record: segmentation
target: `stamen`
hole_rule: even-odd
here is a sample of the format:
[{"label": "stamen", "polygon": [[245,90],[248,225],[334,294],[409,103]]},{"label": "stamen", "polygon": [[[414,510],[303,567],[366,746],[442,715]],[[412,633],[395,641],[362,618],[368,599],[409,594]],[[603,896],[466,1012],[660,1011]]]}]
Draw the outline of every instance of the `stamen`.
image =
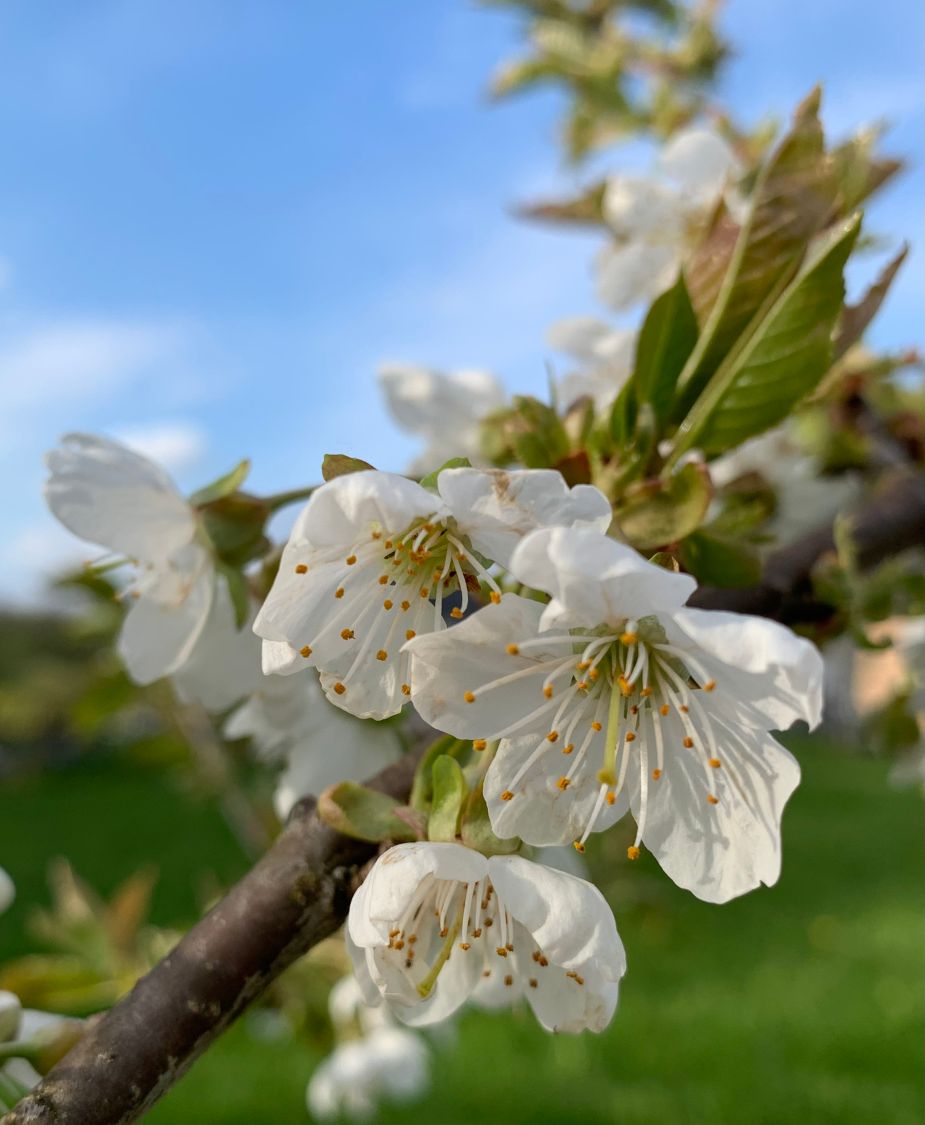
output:
[{"label": "stamen", "polygon": [[309,568],[305,563],[301,563],[296,565],[294,569],[296,574],[303,575],[307,573]]}]

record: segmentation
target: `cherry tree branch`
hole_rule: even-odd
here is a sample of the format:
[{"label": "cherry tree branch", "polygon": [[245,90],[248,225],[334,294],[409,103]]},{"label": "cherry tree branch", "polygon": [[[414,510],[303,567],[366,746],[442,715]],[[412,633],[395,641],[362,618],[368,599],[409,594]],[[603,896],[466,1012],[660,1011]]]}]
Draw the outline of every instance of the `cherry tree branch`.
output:
[{"label": "cherry tree branch", "polygon": [[[376,847],[338,835],[317,818],[311,800],[298,804],[284,831],[255,867],[114,1007],[90,1026],[81,1040],[3,1120],[2,1125],[122,1125],[138,1120],[287,966],[342,924],[363,865],[373,858]],[[751,612],[791,623],[819,620],[834,611],[813,597],[810,578],[814,564],[835,546],[830,525],[769,556],[761,584],[743,590],[700,589],[692,601],[699,606]],[[905,472],[892,480],[856,515],[853,531],[860,563],[867,566],[925,541],[925,477]],[[418,757],[411,753],[368,783],[399,800],[406,798]]]}]

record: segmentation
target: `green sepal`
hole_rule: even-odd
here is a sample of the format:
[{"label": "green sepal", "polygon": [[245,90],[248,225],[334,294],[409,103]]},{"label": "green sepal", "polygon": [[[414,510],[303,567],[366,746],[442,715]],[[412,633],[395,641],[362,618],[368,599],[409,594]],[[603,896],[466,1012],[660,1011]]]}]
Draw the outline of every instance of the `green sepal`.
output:
[{"label": "green sepal", "polygon": [[342,454],[332,454],[328,453],[323,456],[322,467],[322,479],[327,482],[341,476],[360,471],[373,470],[374,466],[361,459]]},{"label": "green sepal", "polygon": [[462,770],[457,760],[446,753],[434,759],[432,770],[433,795],[428,823],[428,837],[431,841],[452,842],[457,839],[459,832],[459,825],[464,803],[468,794],[468,787]]},{"label": "green sepal", "polygon": [[264,530],[270,511],[262,499],[242,492],[235,492],[212,501],[200,508],[200,518],[202,527],[220,561],[230,566],[239,568],[254,559],[265,555],[270,546]]},{"label": "green sepal", "polygon": [[245,457],[233,469],[216,480],[193,493],[189,498],[189,503],[194,507],[201,507],[226,497],[239,490],[251,470],[251,461]]},{"label": "green sepal", "polygon": [[432,490],[436,490],[438,477],[445,469],[460,468],[467,468],[471,467],[471,463],[467,457],[457,457],[449,459],[445,462],[437,469],[428,474],[420,480],[420,484],[425,488]]},{"label": "green sepal", "polygon": [[617,519],[622,533],[631,545],[641,550],[649,550],[682,540],[698,528],[705,517],[713,492],[708,472],[703,465],[690,462],[665,481],[649,480],[632,486],[627,491],[617,511]]},{"label": "green sepal", "polygon": [[470,793],[466,801],[460,825],[460,837],[463,844],[488,856],[499,854],[515,854],[522,846],[521,838],[498,838],[492,828],[489,814],[483,791],[483,783],[481,779]]},{"label": "green sepal", "polygon": [[450,735],[444,735],[438,739],[426,750],[417,766],[409,798],[409,805],[414,809],[425,813],[429,811],[433,798],[433,783],[432,766],[438,757],[445,755],[457,758],[463,753],[469,744]]},{"label": "green sepal", "polygon": [[680,557],[685,569],[696,577],[700,583],[727,588],[751,587],[759,582],[762,569],[760,560],[756,552],[743,544],[712,533],[708,526],[697,530],[684,539],[680,546]]},{"label": "green sepal", "polygon": [[396,814],[400,807],[394,798],[354,782],[345,781],[330,787],[322,793],[317,802],[317,815],[330,826],[345,835],[369,842],[380,842],[384,840],[399,842],[413,841],[421,838],[407,818]]}]

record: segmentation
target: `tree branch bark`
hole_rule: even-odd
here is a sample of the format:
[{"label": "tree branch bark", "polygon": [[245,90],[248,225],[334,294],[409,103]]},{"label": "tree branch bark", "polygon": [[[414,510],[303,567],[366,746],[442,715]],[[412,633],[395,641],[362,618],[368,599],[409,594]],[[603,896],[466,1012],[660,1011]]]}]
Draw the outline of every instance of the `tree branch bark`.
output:
[{"label": "tree branch bark", "polygon": [[[2,1125],[121,1125],[138,1120],[284,969],[343,922],[362,866],[374,856],[376,847],[338,835],[315,817],[313,801],[299,802],[282,834],[254,867],[127,996],[89,1028],[83,1038],[3,1120]],[[769,556],[761,585],[741,590],[699,589],[691,604],[752,613],[792,623],[819,620],[833,611],[812,597],[810,575],[814,564],[834,546],[832,528],[828,526]],[[870,565],[909,547],[925,543],[925,476],[904,472],[873,498],[855,518],[854,535],[862,565]],[[410,754],[368,783],[402,801],[407,795],[417,758]]]}]

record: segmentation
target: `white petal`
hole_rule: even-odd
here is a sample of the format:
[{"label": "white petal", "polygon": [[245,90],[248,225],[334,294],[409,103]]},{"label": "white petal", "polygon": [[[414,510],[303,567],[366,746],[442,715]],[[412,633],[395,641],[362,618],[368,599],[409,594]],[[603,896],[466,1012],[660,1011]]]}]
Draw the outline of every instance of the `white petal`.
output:
[{"label": "white petal", "polygon": [[726,182],[741,173],[740,164],[732,149],[723,137],[710,128],[693,127],[676,134],[662,149],[658,161],[661,171],[675,179],[686,192],[709,196],[718,194]]},{"label": "white petal", "polygon": [[625,244],[606,247],[598,257],[596,270],[598,295],[603,303],[620,312],[642,302],[648,303],[671,286],[677,275],[680,263],[681,247],[670,244],[655,244],[635,240]]},{"label": "white petal", "polygon": [[[494,833],[503,838],[518,836],[527,843],[538,846],[571,844],[582,836],[597,802],[600,790],[597,774],[603,760],[604,733],[595,736],[577,768],[572,773],[570,756],[562,754],[561,742],[550,744],[519,781],[513,781],[522,767],[540,746],[540,741],[535,734],[502,740],[485,778],[484,793]],[[629,809],[628,797],[625,788],[613,805],[602,804],[594,823],[594,831],[601,831],[616,823]],[[556,785],[560,778],[571,772],[569,787],[563,790]],[[514,792],[513,798],[504,801],[500,795],[505,792]]]},{"label": "white petal", "polygon": [[187,659],[173,676],[173,685],[181,702],[197,701],[207,710],[216,712],[224,710],[256,688],[262,678],[260,669],[261,643],[247,622],[239,629],[236,623],[234,610],[226,582],[222,579],[217,582],[211,608],[202,631]]},{"label": "white petal", "polygon": [[[490,738],[543,703],[542,688],[548,657],[562,654],[560,649],[530,647],[524,654],[511,655],[506,649],[509,643],[535,638],[544,607],[540,603],[508,593],[498,605],[490,604],[446,631],[419,636],[406,644],[404,650],[411,654],[412,699],[417,710],[430,725],[461,738]],[[476,689],[496,679],[532,667],[537,668],[537,676],[527,676],[480,696]],[[465,698],[466,691],[473,691],[477,697],[470,704]]]},{"label": "white petal", "polygon": [[4,1043],[15,1038],[19,1027],[22,1011],[20,1000],[14,993],[4,990],[0,990],[0,1043]]},{"label": "white petal", "polygon": [[699,649],[713,659],[707,664],[718,684],[718,697],[757,711],[776,729],[784,729],[802,719],[813,728],[820,722],[823,702],[823,663],[821,655],[813,644],[782,625],[763,618],[729,612],[684,608],[674,614],[672,620]]},{"label": "white petal", "polygon": [[390,413],[401,428],[429,439],[450,434],[454,428],[477,420],[503,404],[505,397],[501,385],[491,373],[479,370],[463,370],[448,374],[409,364],[393,363],[382,366],[379,371],[379,379]]},{"label": "white petal", "polygon": [[440,513],[440,504],[436,496],[416,483],[396,474],[370,470],[343,475],[328,482],[316,490],[308,502],[298,528],[315,548],[352,546],[374,529],[399,533],[415,521]]},{"label": "white petal", "polygon": [[[706,902],[723,903],[761,885],[774,885],[780,872],[780,821],[784,806],[799,782],[799,765],[790,753],[764,732],[726,726],[713,717],[723,764],[719,770],[707,770],[695,754],[673,754],[666,762],[662,778],[649,784],[643,841],[673,881]],[[633,795],[634,815],[639,816],[638,785]],[[719,802],[714,805],[706,799],[711,790]]]},{"label": "white petal", "polygon": [[54,515],[78,537],[147,563],[163,560],[191,541],[196,529],[193,511],[167,475],[153,462],[117,443],[104,438],[81,434],[68,434],[46,458],[51,474],[45,488],[45,497]]},{"label": "white petal", "polygon": [[572,355],[580,359],[591,360],[600,358],[600,350],[613,333],[610,326],[597,318],[589,316],[577,316],[557,321],[550,326],[547,332],[547,341],[553,349]]},{"label": "white petal", "polygon": [[603,199],[603,211],[605,220],[618,237],[630,240],[641,240],[660,242],[680,237],[683,224],[683,200],[676,191],[652,179],[618,176],[608,180]]},{"label": "white petal", "polygon": [[557,526],[606,530],[611,520],[610,504],[601,492],[592,486],[579,485],[570,489],[556,470],[482,470],[461,468],[443,471],[438,478],[438,489],[462,532],[468,536],[476,550],[495,562],[507,567],[513,551],[524,534],[537,528]]},{"label": "white petal", "polygon": [[[183,589],[181,599],[163,600],[164,584],[157,585],[134,601],[125,618],[117,645],[118,652],[131,678],[138,684],[148,684],[177,671],[189,657],[205,626],[213,598],[215,579],[211,566],[205,564]],[[172,577],[169,584],[170,592],[176,594],[176,582]]]},{"label": "white petal", "polygon": [[0,912],[5,911],[15,899],[15,886],[7,871],[0,866]]},{"label": "white petal", "polygon": [[605,536],[587,530],[554,528],[532,532],[523,539],[513,554],[510,568],[515,577],[528,586],[548,593],[552,599],[541,620],[541,627],[549,629],[561,624],[595,628],[603,624],[619,626],[628,618],[638,618],[680,608],[697,586],[690,576],[674,573],[649,563],[631,548]]}]

